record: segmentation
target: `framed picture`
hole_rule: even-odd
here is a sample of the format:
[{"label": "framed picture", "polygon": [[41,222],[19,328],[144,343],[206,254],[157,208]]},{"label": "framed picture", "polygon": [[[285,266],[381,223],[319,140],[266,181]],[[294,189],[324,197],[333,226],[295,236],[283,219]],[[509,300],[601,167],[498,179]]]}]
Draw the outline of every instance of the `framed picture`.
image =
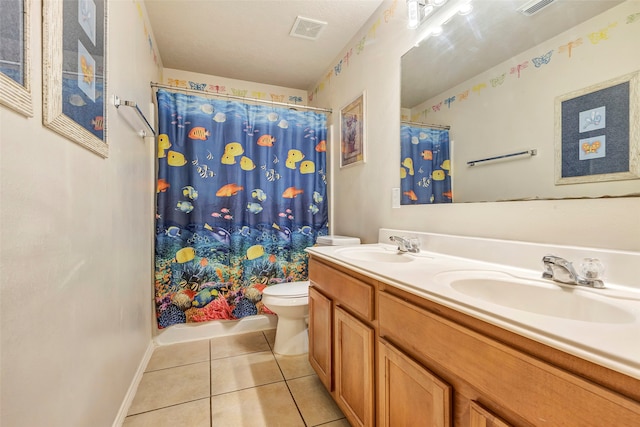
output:
[{"label": "framed picture", "polygon": [[555,140],[555,184],[567,184],[636,179],[640,178],[640,72],[634,72],[596,85],[558,97],[555,101]]},{"label": "framed picture", "polygon": [[106,135],[107,114],[107,106],[105,102],[107,90],[106,66],[107,38],[107,0],[49,0],[43,2],[43,119],[44,125],[73,141],[104,157],[108,157],[108,147]]},{"label": "framed picture", "polygon": [[365,94],[363,93],[340,110],[340,146],[341,150],[340,157],[340,168],[365,162],[365,129],[364,125],[365,113]]},{"label": "framed picture", "polygon": [[31,92],[30,69],[30,45],[29,41],[30,27],[30,0],[0,0],[0,27],[2,31],[0,47],[0,103],[28,117],[33,117],[33,105]]}]

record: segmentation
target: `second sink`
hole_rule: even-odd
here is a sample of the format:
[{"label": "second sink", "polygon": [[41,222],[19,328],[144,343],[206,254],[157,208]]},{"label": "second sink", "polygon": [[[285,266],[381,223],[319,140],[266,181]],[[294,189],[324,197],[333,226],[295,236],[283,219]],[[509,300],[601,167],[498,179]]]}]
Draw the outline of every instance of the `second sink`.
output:
[{"label": "second sink", "polygon": [[635,315],[623,309],[581,292],[580,290],[542,281],[523,279],[505,273],[495,272],[456,271],[440,273],[435,278],[455,291],[466,296],[509,308],[542,315],[587,322],[606,323],[630,323],[635,321]]}]

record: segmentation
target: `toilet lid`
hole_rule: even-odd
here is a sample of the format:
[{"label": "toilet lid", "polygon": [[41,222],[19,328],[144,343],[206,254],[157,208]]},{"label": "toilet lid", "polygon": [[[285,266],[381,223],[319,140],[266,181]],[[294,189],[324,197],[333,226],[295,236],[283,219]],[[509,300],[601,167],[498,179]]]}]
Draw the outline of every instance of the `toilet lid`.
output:
[{"label": "toilet lid", "polygon": [[283,298],[294,298],[308,296],[309,281],[302,282],[295,282],[285,283],[274,285],[269,286],[263,290],[263,295],[277,296]]}]

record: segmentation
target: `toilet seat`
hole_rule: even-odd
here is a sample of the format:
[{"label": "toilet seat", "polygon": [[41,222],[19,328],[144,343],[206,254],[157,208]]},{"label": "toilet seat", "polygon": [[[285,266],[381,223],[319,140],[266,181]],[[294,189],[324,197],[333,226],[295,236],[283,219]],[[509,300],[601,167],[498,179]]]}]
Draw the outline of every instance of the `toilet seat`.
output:
[{"label": "toilet seat", "polygon": [[310,283],[308,280],[303,282],[295,282],[285,283],[274,285],[269,286],[262,291],[263,296],[275,297],[281,299],[292,298],[290,299],[299,298],[304,298],[308,297],[309,292],[308,290]]}]

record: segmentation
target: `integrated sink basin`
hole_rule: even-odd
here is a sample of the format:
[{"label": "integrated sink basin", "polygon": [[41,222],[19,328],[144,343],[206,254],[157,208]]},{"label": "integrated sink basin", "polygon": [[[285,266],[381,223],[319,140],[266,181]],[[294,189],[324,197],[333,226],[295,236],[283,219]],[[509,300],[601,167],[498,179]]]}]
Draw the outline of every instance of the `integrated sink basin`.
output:
[{"label": "integrated sink basin", "polygon": [[336,253],[345,258],[352,260],[388,263],[406,263],[414,261],[414,258],[410,255],[406,253],[401,253],[397,251],[388,250],[383,247],[377,247],[365,246],[363,247],[349,247],[336,250]]},{"label": "integrated sink basin", "polygon": [[635,321],[634,313],[599,299],[595,292],[585,292],[579,288],[568,286],[561,286],[553,282],[519,278],[506,273],[481,271],[454,271],[437,274],[434,279],[440,283],[448,286],[456,292],[468,297],[513,309],[547,316],[593,323],[631,323]]}]

